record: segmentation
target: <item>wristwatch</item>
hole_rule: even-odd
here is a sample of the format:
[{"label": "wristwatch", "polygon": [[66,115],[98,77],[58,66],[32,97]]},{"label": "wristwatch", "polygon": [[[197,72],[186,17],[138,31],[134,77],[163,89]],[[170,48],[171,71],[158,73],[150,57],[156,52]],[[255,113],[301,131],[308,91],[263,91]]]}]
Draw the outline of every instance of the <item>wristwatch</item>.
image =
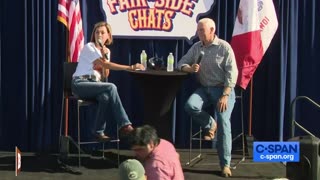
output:
[{"label": "wristwatch", "polygon": [[222,96],[229,96],[229,94],[227,93],[223,93]]}]

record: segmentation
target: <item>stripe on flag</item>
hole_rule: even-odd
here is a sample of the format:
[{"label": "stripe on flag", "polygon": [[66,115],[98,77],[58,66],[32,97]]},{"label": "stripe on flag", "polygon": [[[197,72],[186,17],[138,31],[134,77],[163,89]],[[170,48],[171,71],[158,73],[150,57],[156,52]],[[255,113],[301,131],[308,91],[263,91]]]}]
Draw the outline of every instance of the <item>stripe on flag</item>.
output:
[{"label": "stripe on flag", "polygon": [[69,31],[69,37],[68,42],[70,53],[69,55],[71,62],[77,62],[80,54],[80,52],[84,45],[84,38],[82,26],[82,20],[80,8],[80,4],[78,0],[59,0],[58,9],[58,15],[57,19],[67,27]]},{"label": "stripe on flag", "polygon": [[232,37],[231,44],[235,54],[238,68],[239,72],[237,84],[245,90],[262,58],[270,43],[276,31],[278,26],[278,22],[272,0],[241,0],[239,6]]},{"label": "stripe on flag", "polygon": [[15,147],[15,175],[16,177],[19,173],[21,169],[21,151],[17,148],[19,147]]}]

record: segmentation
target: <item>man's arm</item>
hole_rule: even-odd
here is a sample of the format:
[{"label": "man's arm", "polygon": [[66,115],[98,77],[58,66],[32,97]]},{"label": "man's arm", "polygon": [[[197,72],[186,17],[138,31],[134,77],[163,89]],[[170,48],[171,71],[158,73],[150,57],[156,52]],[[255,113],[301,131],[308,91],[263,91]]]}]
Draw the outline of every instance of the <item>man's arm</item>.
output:
[{"label": "man's arm", "polygon": [[191,73],[198,72],[200,67],[199,64],[192,64],[191,66],[187,64],[183,65],[185,66],[182,66],[181,70],[185,72]]},{"label": "man's arm", "polygon": [[178,61],[178,66],[177,64],[178,69],[182,71],[191,73],[194,72],[193,67],[194,62],[195,64],[194,60],[195,62],[194,56],[195,58],[195,43],[182,58]]},{"label": "man's arm", "polygon": [[[228,45],[226,50],[225,59],[225,64],[224,71],[226,72],[225,75],[225,79],[224,86],[227,87],[230,87],[229,94],[230,92],[232,87],[233,89],[236,85],[238,76],[238,70],[235,57],[233,50],[230,45]],[[225,90],[224,92],[228,93],[228,88],[226,89],[225,87]]]}]

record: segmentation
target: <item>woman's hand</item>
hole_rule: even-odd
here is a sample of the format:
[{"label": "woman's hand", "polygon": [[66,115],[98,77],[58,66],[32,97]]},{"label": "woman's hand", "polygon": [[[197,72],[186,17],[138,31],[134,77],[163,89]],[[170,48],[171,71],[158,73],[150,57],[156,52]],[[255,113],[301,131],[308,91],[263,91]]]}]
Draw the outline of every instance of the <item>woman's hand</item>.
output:
[{"label": "woman's hand", "polygon": [[141,64],[137,63],[131,66],[134,68],[132,70],[140,69],[141,70],[145,70],[145,67]]},{"label": "woman's hand", "polygon": [[103,67],[104,67],[105,62],[104,64],[105,60],[101,58],[99,58],[93,61],[93,69],[97,70],[102,68]]},{"label": "woman's hand", "polygon": [[104,46],[100,49],[102,56],[103,57],[107,56],[106,55],[110,53],[109,47],[108,49],[106,46]]},{"label": "woman's hand", "polygon": [[99,71],[102,69],[102,65],[101,65],[97,63],[95,64],[93,64],[93,69]]}]

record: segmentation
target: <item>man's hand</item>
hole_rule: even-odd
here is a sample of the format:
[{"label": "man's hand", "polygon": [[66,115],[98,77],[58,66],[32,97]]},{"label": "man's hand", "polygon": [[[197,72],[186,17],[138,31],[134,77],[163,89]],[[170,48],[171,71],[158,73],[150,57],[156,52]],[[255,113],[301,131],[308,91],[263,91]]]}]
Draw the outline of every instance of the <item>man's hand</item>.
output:
[{"label": "man's hand", "polygon": [[198,64],[192,64],[191,69],[192,67],[192,72],[198,72],[200,68],[200,65]]},{"label": "man's hand", "polygon": [[217,104],[217,108],[218,112],[225,112],[227,110],[228,96],[224,95],[222,95],[219,100]]},{"label": "man's hand", "polygon": [[192,64],[192,66],[188,65],[183,66],[182,71],[191,73],[195,73],[199,71],[200,67],[200,65],[198,64]]}]

